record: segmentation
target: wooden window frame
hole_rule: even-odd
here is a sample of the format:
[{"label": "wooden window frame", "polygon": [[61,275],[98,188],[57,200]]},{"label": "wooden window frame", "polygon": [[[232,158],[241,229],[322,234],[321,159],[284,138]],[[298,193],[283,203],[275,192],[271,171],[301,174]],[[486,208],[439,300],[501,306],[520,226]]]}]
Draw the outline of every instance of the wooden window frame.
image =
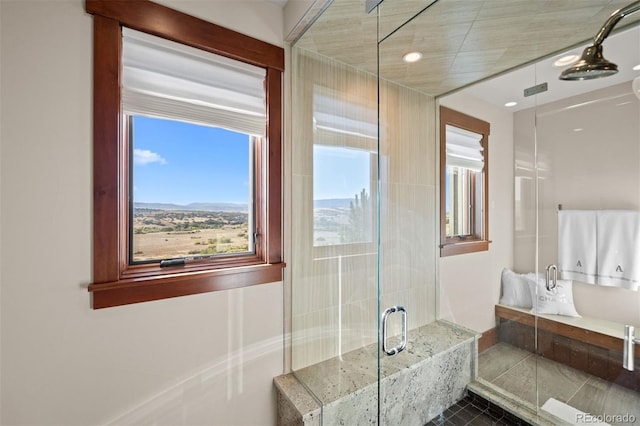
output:
[{"label": "wooden window frame", "polygon": [[[489,145],[490,123],[445,107],[440,105],[440,256],[442,257],[477,252],[488,250],[490,241],[488,237],[489,233],[488,191],[489,173]],[[482,196],[478,196],[474,188],[474,206],[480,201],[484,207],[480,213],[475,208],[471,219],[471,234],[463,239],[446,237],[446,128],[447,124],[483,135],[481,142],[483,148],[484,168],[482,172],[484,176]],[[472,187],[476,187],[476,177],[472,176]]]},{"label": "wooden window frame", "polygon": [[[282,258],[282,160],[281,144],[282,112],[282,73],[284,69],[284,49],[185,14],[147,0],[86,0],[86,12],[93,15],[94,86],[93,115],[93,283],[89,285],[94,309],[102,308],[281,281],[284,264]],[[260,182],[261,191],[256,193],[255,202],[260,233],[256,241],[256,255],[249,261],[245,258],[189,264],[181,267],[160,268],[159,264],[140,267],[129,266],[127,246],[128,242],[128,152],[124,149],[125,127],[122,117],[120,86],[121,76],[121,27],[127,27],[264,68],[266,72],[265,86],[267,107],[266,138],[262,139],[264,160],[255,172],[257,176],[264,176],[266,182]]]}]

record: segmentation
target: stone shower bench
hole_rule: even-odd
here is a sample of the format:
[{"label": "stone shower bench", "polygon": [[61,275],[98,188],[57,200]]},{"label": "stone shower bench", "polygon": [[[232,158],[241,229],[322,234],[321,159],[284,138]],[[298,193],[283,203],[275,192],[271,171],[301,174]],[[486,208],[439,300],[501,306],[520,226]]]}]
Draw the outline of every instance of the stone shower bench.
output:
[{"label": "stone shower bench", "polygon": [[[478,334],[448,322],[440,320],[409,331],[406,349],[395,356],[382,356],[380,367],[380,424],[423,425],[464,397],[467,386],[476,376]],[[378,414],[377,344],[373,344],[273,379],[277,393],[278,425],[282,426],[330,424],[335,425],[368,425],[376,423]]]}]

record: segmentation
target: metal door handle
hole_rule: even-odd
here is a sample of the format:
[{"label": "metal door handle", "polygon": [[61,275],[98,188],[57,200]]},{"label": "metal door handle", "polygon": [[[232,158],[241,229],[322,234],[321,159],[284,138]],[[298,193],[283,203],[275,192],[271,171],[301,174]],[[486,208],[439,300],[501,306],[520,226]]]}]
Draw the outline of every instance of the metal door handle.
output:
[{"label": "metal door handle", "polygon": [[[557,287],[557,266],[552,264],[553,265],[549,265],[546,269],[546,290],[551,291]],[[553,276],[551,275],[553,272]]]},{"label": "metal door handle", "polygon": [[[383,313],[381,318],[382,338],[382,349],[385,354],[390,356],[398,353],[405,349],[407,342],[407,322],[406,311],[404,307],[400,306],[394,306],[386,309]],[[390,315],[396,312],[400,312],[402,316],[402,339],[398,345],[390,349],[388,349],[386,340],[387,336],[387,320]]]},{"label": "metal door handle", "polygon": [[635,344],[640,344],[640,338],[635,338],[634,333],[634,326],[629,325],[625,325],[624,339],[623,362],[623,368],[624,368],[630,371],[634,371],[634,362],[635,352],[634,350]]}]

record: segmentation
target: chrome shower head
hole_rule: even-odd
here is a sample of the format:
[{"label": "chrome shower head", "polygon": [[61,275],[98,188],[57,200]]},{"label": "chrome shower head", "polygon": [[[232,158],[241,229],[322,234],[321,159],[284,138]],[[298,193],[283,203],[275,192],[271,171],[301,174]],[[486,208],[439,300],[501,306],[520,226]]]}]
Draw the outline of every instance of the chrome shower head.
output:
[{"label": "chrome shower head", "polygon": [[623,17],[640,10],[640,1],[636,1],[614,12],[613,12],[595,36],[592,44],[585,49],[579,61],[575,64],[562,72],[559,78],[562,80],[583,80],[592,79],[609,76],[618,72],[616,65],[608,61],[603,57],[602,50],[602,43],[608,36],[614,27]]},{"label": "chrome shower head", "polygon": [[586,80],[609,76],[618,72],[618,68],[616,64],[612,63],[605,59],[602,53],[602,44],[588,46],[583,52],[579,61],[562,72],[559,78],[562,80]]}]

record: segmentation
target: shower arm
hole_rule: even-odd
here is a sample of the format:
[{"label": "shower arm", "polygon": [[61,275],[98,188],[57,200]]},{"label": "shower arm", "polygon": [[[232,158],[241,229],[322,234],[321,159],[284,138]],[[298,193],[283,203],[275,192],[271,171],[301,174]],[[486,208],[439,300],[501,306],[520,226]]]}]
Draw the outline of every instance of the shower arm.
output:
[{"label": "shower arm", "polygon": [[618,22],[627,15],[631,14],[640,10],[640,1],[636,1],[614,12],[610,16],[598,32],[594,39],[593,45],[596,46],[600,45],[608,36]]}]

